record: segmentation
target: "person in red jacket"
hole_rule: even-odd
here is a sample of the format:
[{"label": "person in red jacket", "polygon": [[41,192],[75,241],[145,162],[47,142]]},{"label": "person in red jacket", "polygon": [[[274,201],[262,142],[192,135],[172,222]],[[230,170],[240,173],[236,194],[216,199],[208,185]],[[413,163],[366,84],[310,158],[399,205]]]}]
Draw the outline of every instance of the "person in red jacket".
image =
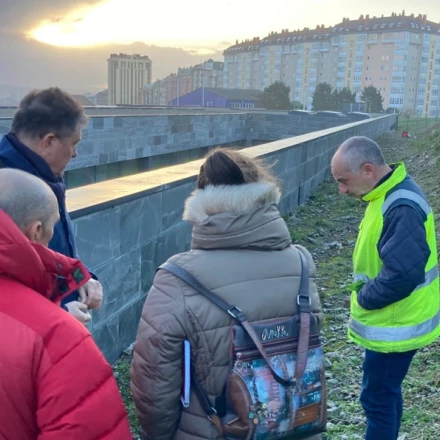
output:
[{"label": "person in red jacket", "polygon": [[127,440],[132,439],[125,409],[111,368],[95,344],[88,329],[59,306],[62,298],[83,285],[90,279],[90,274],[80,261],[55,253],[46,247],[53,233],[53,228],[59,217],[57,200],[51,189],[40,179],[22,171],[3,168],[0,172],[0,440]]}]

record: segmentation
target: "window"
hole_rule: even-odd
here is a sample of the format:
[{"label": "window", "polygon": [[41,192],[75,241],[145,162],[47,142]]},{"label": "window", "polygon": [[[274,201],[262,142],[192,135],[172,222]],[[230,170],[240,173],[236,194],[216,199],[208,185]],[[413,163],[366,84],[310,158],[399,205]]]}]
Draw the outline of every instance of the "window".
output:
[{"label": "window", "polygon": [[390,104],[393,105],[403,105],[403,98],[390,98]]},{"label": "window", "polygon": [[396,72],[406,72],[406,65],[393,65],[393,71]]}]

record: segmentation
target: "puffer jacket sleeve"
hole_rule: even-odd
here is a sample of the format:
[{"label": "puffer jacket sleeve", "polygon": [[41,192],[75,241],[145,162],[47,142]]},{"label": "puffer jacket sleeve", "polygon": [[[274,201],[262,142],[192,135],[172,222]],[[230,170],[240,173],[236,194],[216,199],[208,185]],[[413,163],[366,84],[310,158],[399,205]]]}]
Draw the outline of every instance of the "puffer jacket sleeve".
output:
[{"label": "puffer jacket sleeve", "polygon": [[131,372],[131,388],[144,438],[151,440],[167,440],[171,438],[177,429],[181,411],[180,398],[180,393],[182,381],[182,364],[183,342],[185,335],[184,325],[185,313],[184,297],[182,293],[180,282],[176,277],[164,271],[158,271],[144,306],[134,349],[133,360]]},{"label": "puffer jacket sleeve", "polygon": [[63,334],[54,334],[50,342],[52,349],[50,354],[45,354],[40,361],[38,384],[37,421],[40,432],[37,440],[131,440],[132,438],[125,409],[111,367],[104,358],[88,332],[80,339],[73,334],[71,330],[78,330],[79,323],[73,322],[71,326],[64,329]]},{"label": "puffer jacket sleeve", "polygon": [[365,310],[374,310],[381,309],[408,297],[418,285],[423,284],[425,280],[425,268],[431,252],[426,237],[425,225],[426,215],[417,208],[405,204],[393,208],[388,211],[384,219],[384,225],[378,245],[378,250],[383,265],[379,274],[360,288],[357,297],[359,303]]},{"label": "puffer jacket sleeve", "polygon": [[323,313],[320,299],[316,284],[316,267],[311,254],[306,248],[296,244],[295,248],[296,247],[302,251],[306,255],[309,269],[309,295],[311,299],[312,311],[316,318],[319,330],[321,330],[323,323]]}]

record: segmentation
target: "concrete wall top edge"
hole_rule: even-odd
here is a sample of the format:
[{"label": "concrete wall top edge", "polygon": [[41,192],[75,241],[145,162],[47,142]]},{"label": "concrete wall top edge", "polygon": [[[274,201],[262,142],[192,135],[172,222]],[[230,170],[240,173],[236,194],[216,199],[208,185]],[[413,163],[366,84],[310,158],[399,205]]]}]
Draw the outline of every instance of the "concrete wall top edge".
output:
[{"label": "concrete wall top edge", "polygon": [[[178,112],[180,111],[173,112],[170,111],[166,112],[162,112],[138,114],[105,114],[99,115],[91,114],[87,114],[88,119],[95,118],[140,118],[147,117],[170,116],[193,116],[232,115],[249,114],[249,111],[215,111],[211,112],[201,111],[192,111]],[[0,116],[0,121],[7,120],[12,121],[13,116]],[[284,111],[283,114],[287,112]]]},{"label": "concrete wall top edge", "polygon": [[[67,195],[67,206],[72,218],[76,218],[145,196],[146,194],[160,191],[164,188],[181,185],[196,178],[203,159],[141,173],[68,190]],[[304,143],[319,139],[335,133],[342,132],[356,126],[373,123],[379,119],[396,117],[392,115],[386,115],[379,118],[370,119],[335,127],[259,145],[254,147],[247,148],[245,152],[253,157],[266,157],[286,149],[295,148]]]}]

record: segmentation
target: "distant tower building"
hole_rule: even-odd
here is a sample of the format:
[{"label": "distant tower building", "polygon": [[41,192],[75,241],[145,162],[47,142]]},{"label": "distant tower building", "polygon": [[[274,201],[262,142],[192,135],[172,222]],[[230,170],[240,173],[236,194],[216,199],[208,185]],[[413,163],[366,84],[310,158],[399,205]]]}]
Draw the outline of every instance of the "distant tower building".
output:
[{"label": "distant tower building", "polygon": [[131,55],[127,54],[111,54],[108,60],[108,105],[145,105],[144,92],[145,86],[151,83],[152,71],[152,62],[148,56],[142,56],[138,54]]}]

